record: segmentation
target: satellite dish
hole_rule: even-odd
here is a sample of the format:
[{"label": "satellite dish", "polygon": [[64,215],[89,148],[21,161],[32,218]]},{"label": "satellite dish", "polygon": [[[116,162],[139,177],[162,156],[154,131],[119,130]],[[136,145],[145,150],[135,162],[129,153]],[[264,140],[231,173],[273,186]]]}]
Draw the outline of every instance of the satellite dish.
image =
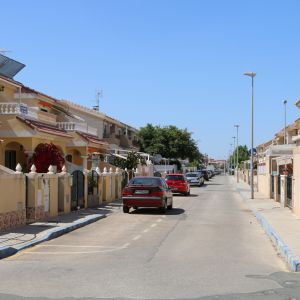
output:
[{"label": "satellite dish", "polygon": [[153,156],[154,163],[158,163],[156,164],[160,163],[163,158],[160,154],[157,154]]}]

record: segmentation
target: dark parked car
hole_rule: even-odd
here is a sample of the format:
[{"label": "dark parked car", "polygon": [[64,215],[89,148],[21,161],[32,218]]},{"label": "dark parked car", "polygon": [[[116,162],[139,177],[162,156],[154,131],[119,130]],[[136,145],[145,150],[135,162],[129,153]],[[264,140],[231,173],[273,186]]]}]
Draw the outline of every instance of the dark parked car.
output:
[{"label": "dark parked car", "polygon": [[122,192],[123,210],[124,213],[129,213],[131,207],[136,209],[140,207],[156,207],[160,209],[164,214],[167,209],[172,209],[173,205],[173,195],[171,191],[163,178],[157,177],[135,177],[126,185]]},{"label": "dark parked car", "polygon": [[205,169],[203,169],[198,171],[202,172],[203,175],[205,180],[208,181],[209,181],[209,177],[210,179],[209,174],[209,172]]}]

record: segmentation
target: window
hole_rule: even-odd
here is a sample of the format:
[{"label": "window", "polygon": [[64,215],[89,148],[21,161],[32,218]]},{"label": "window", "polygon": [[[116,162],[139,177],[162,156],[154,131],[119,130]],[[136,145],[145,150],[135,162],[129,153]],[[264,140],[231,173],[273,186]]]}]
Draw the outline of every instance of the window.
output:
[{"label": "window", "polygon": [[162,184],[160,179],[158,178],[151,178],[143,177],[145,178],[137,177],[139,178],[134,178],[130,181],[129,185],[135,185],[152,186],[161,186]]},{"label": "window", "polygon": [[165,179],[167,180],[171,180],[180,181],[184,180],[184,177],[181,175],[167,175]]},{"label": "window", "polygon": [[66,159],[67,161],[72,163],[72,156],[73,155],[69,154],[67,156],[66,154]]}]

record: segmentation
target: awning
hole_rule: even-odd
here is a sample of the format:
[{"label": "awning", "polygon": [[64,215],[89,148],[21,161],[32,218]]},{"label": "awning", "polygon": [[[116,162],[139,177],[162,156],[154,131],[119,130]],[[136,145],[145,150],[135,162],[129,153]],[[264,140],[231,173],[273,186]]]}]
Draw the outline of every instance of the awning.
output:
[{"label": "awning", "polygon": [[280,157],[276,158],[277,163],[280,167],[280,165],[285,165],[292,164],[293,162],[293,160],[292,156],[283,156],[285,157]]},{"label": "awning", "polygon": [[297,148],[295,144],[286,144],[284,145],[273,145],[268,148],[265,152],[265,155],[268,156],[283,156],[292,155],[293,153],[293,149]]}]

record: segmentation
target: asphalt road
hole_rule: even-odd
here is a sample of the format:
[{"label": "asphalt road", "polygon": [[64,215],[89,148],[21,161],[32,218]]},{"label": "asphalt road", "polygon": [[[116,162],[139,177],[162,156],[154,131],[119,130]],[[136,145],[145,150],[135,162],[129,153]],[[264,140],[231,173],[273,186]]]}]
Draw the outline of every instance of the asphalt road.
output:
[{"label": "asphalt road", "polygon": [[174,209],[165,215],[155,210],[140,209],[129,214],[123,214],[120,204],[112,204],[113,213],[106,218],[53,240],[34,247],[4,260],[0,261],[0,299],[7,300],[36,299],[107,299],[111,298],[130,299],[269,299],[300,299],[300,275],[289,273],[285,264],[279,256],[246,204],[235,190],[228,177],[218,176],[202,187],[193,187],[191,197],[174,196]]}]

